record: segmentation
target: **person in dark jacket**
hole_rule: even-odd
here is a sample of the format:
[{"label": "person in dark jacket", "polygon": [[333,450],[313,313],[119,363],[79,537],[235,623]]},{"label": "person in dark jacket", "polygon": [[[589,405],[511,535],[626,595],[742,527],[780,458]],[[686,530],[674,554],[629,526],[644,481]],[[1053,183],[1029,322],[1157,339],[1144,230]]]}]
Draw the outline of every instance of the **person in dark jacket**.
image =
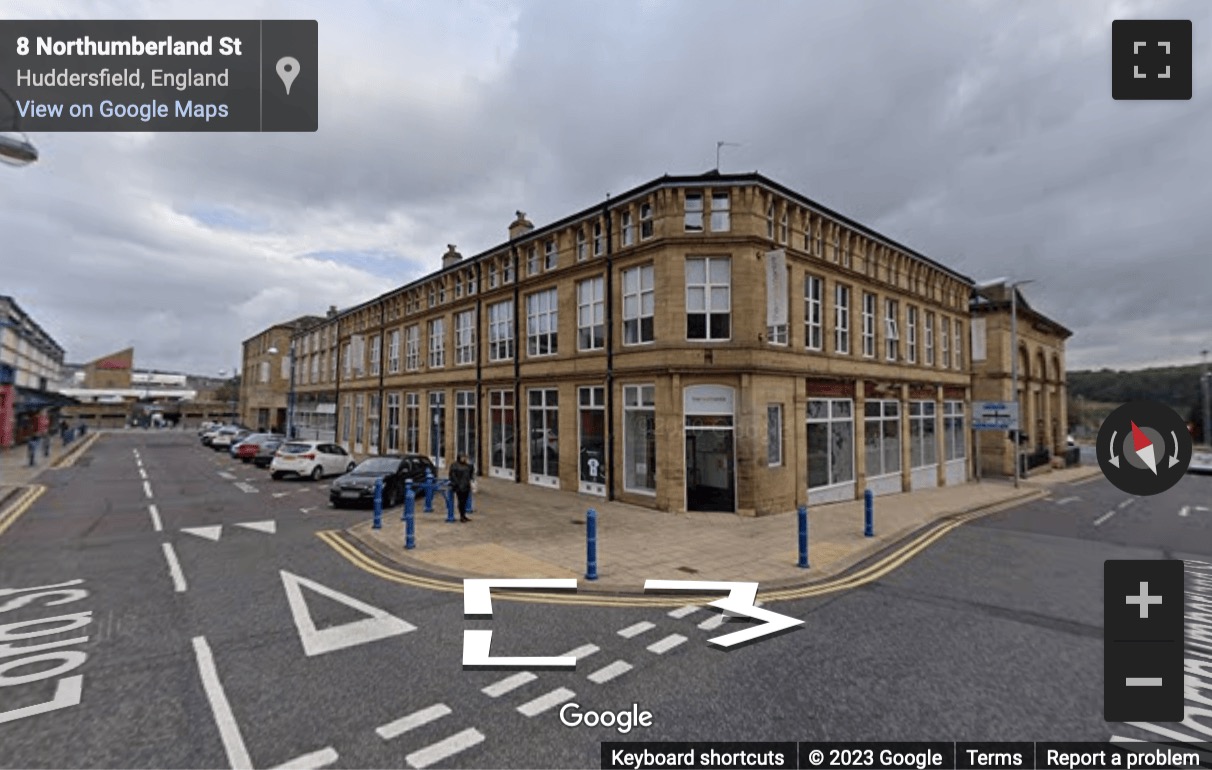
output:
[{"label": "person in dark jacket", "polygon": [[456,497],[460,520],[464,522],[471,521],[467,515],[468,501],[474,476],[474,470],[465,454],[459,454],[449,470],[449,478],[452,489]]}]

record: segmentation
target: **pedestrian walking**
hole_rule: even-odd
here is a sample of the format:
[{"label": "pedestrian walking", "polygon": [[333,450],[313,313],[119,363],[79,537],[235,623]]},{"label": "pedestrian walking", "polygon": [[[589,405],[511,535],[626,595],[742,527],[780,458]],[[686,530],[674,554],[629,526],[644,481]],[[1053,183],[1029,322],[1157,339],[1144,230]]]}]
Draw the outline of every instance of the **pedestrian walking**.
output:
[{"label": "pedestrian walking", "polygon": [[467,515],[469,494],[470,496],[474,475],[474,469],[469,463],[466,454],[459,454],[449,470],[449,480],[456,498],[461,522],[471,521]]},{"label": "pedestrian walking", "polygon": [[31,468],[37,465],[38,436],[34,435],[27,440],[28,464]]}]

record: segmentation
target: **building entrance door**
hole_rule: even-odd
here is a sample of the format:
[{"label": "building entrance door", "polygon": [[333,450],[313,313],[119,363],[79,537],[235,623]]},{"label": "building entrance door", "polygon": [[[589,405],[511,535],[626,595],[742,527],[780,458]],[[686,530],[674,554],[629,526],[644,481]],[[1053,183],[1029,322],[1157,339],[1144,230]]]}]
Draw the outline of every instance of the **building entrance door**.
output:
[{"label": "building entrance door", "polygon": [[734,400],[732,387],[708,385],[687,387],[684,396],[686,495],[686,510],[732,512],[736,511],[736,496],[735,443],[733,417]]}]

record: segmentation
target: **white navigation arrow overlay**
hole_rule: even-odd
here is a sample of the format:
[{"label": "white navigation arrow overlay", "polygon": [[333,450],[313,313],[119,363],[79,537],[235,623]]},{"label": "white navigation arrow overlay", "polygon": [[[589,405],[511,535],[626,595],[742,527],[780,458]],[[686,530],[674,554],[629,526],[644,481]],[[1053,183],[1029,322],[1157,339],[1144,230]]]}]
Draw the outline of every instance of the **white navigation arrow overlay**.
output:
[{"label": "white navigation arrow overlay", "polygon": [[1117,431],[1113,431],[1109,442],[1110,446],[1110,456],[1109,461],[1114,467],[1119,468],[1120,466],[1120,460],[1119,456],[1115,454],[1115,440],[1117,435]]},{"label": "white navigation arrow overlay", "polygon": [[758,584],[754,582],[654,580],[645,580],[645,590],[729,591],[729,595],[708,605],[721,609],[729,615],[747,617],[762,621],[759,625],[706,640],[711,644],[728,649],[801,625],[804,621],[758,607],[755,601]]},{"label": "white navigation arrow overlay", "polygon": [[[308,579],[282,570],[280,574],[292,614],[305,654],[310,657],[410,632],[416,630],[415,626],[384,611]],[[301,592],[304,587],[370,616],[364,619],[322,629],[317,628]]]},{"label": "white navigation arrow overlay", "polygon": [[180,531],[213,541],[218,541],[221,535],[222,525],[216,525],[212,526],[184,528]]},{"label": "white navigation arrow overlay", "polygon": [[1171,434],[1174,441],[1175,449],[1174,453],[1169,456],[1168,467],[1173,467],[1180,462],[1177,457],[1179,446],[1176,431],[1171,430]]},{"label": "white navigation arrow overlay", "polygon": [[276,534],[276,522],[273,520],[268,520],[264,521],[244,522],[234,524],[237,526],[270,534]]}]

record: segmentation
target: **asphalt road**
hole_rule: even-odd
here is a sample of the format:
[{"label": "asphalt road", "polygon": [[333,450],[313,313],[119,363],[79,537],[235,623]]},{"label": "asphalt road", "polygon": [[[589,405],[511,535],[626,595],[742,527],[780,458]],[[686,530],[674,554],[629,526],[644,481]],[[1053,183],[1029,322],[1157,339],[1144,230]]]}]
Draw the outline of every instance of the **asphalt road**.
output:
[{"label": "asphalt road", "polygon": [[[0,539],[0,767],[582,767],[598,767],[601,740],[966,740],[1101,741],[1113,736],[1157,739],[1157,729],[1209,741],[1212,711],[1182,727],[1109,724],[1102,720],[1102,580],[1104,559],[1180,557],[1191,569],[1212,561],[1212,477],[1191,477],[1155,498],[1132,499],[1103,480],[1057,489],[1047,498],[958,528],[900,568],[863,587],[766,607],[807,621],[795,631],[726,653],[705,642],[742,624],[720,624],[715,612],[494,602],[493,621],[464,621],[462,594],[401,586],[358,570],[314,534],[347,525],[369,513],[328,509],[325,483],[270,481],[267,474],[201,447],[191,433],[136,432],[106,435],[76,466],[43,474],[50,489]],[[493,654],[578,656],[576,671],[463,671],[461,634],[468,629],[493,629]],[[611,728],[566,727],[557,714],[568,701],[587,711],[648,710],[654,724],[622,734]]]}]

